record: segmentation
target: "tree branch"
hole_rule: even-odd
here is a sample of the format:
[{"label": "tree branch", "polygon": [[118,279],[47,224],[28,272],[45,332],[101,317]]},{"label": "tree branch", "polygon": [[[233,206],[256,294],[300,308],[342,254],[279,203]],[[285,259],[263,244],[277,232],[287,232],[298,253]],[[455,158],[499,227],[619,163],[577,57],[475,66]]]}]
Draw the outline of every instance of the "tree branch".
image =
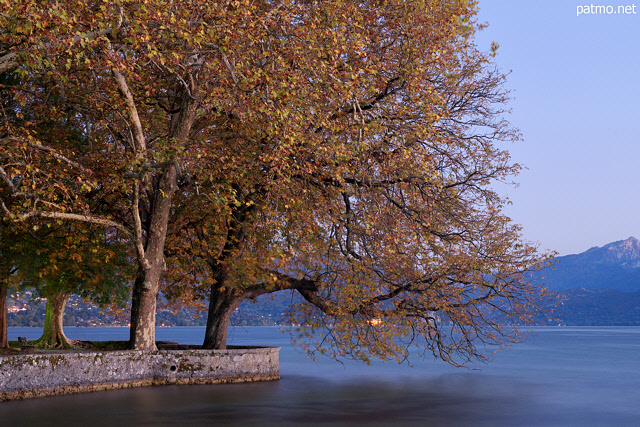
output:
[{"label": "tree branch", "polygon": [[212,43],[203,43],[203,45],[214,48],[214,49],[218,50],[221,56],[222,60],[224,64],[228,70],[232,78],[233,82],[237,85],[239,81],[238,80],[234,69],[229,61],[227,56],[219,45]]},{"label": "tree branch", "polygon": [[4,138],[0,139],[0,142],[6,142],[4,141],[15,142],[21,142],[25,143],[30,147],[39,150],[48,152],[52,156],[57,159],[79,170],[87,175],[92,175],[93,173],[92,169],[87,168],[63,155],[53,148],[44,145],[39,143],[35,143],[31,141],[13,136],[9,136]]},{"label": "tree branch", "polygon": [[346,232],[346,239],[345,243],[347,252],[349,254],[358,260],[362,260],[362,257],[354,251],[352,241],[352,211],[349,196],[346,192],[342,192],[343,199],[345,204],[345,208],[346,226],[345,224]]},{"label": "tree branch", "polygon": [[299,279],[276,271],[266,270],[276,277],[274,282],[270,283],[259,283],[251,286],[243,287],[243,294],[244,298],[253,298],[265,294],[285,290],[293,290],[313,292],[317,292],[319,288],[317,280],[305,279]]},{"label": "tree branch", "polygon": [[[18,222],[22,222],[30,218],[40,218],[55,219],[70,220],[84,222],[112,227],[113,227],[124,233],[128,238],[133,238],[133,233],[126,227],[124,225],[114,221],[90,215],[78,214],[59,212],[37,211],[33,211],[23,214],[18,214],[13,217],[11,221]],[[3,202],[3,208],[6,214],[9,212]]]},{"label": "tree branch", "polygon": [[305,299],[306,301],[320,309],[324,313],[328,315],[337,315],[339,312],[339,308],[332,303],[319,297],[315,292],[304,289],[296,289]]},{"label": "tree branch", "polygon": [[6,173],[3,167],[1,165],[0,168],[0,178],[6,183],[9,188],[13,196],[17,193],[17,189],[15,187],[13,183]]},{"label": "tree branch", "polygon": [[[141,121],[137,111],[136,105],[132,94],[124,76],[115,68],[112,68],[112,72],[116,81],[119,90],[125,101],[127,114],[133,127],[132,131],[134,147],[137,154],[145,153],[146,149],[146,142]],[[111,52],[115,55],[112,48],[110,48]]]},{"label": "tree branch", "polygon": [[19,65],[18,59],[18,55],[16,52],[12,52],[0,57],[0,74],[1,74],[14,68]]},{"label": "tree branch", "polygon": [[141,261],[143,268],[148,270],[151,267],[145,255],[145,251],[143,243],[142,228],[141,219],[139,213],[139,187],[140,183],[137,179],[134,184],[134,193],[132,199],[132,214],[134,221],[134,231],[132,235],[132,238],[135,245],[139,260]]}]

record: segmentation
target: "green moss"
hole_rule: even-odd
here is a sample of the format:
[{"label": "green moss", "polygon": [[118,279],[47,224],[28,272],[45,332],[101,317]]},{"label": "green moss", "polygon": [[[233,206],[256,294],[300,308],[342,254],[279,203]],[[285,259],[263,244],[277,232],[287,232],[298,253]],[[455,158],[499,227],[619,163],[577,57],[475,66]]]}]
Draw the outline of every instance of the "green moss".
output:
[{"label": "green moss", "polygon": [[42,357],[41,361],[42,360],[48,360],[53,368],[55,369],[56,366],[63,363],[68,364],[67,358],[63,355],[51,355],[47,357]]},{"label": "green moss", "polygon": [[147,356],[143,353],[145,352],[136,352],[132,351],[129,356],[129,360],[134,361],[139,361],[147,358]]},{"label": "green moss", "polygon": [[201,363],[191,363],[187,361],[181,361],[179,364],[179,368],[177,368],[181,371],[189,371],[191,372],[203,370],[206,367]]}]

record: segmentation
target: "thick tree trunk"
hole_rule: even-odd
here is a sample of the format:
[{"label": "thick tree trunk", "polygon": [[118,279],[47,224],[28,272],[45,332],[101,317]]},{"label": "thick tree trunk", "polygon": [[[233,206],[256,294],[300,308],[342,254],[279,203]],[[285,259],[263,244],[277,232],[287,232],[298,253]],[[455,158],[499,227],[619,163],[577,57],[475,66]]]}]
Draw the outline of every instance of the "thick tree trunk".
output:
[{"label": "thick tree trunk", "polygon": [[230,316],[243,300],[243,296],[234,295],[234,290],[230,289],[220,290],[220,286],[214,285],[211,290],[207,322],[203,347],[205,349],[226,349],[227,333],[230,322]]},{"label": "thick tree trunk", "polygon": [[146,272],[139,268],[134,285],[132,296],[131,321],[130,330],[130,348],[137,350],[156,351],[155,338],[156,302],[158,290],[158,280],[159,274],[153,274],[149,271]]},{"label": "thick tree trunk", "polygon": [[129,347],[135,350],[156,351],[155,334],[156,304],[158,289],[158,284],[165,265],[164,254],[164,248],[171,210],[172,196],[177,190],[177,172],[175,166],[169,166],[165,170],[155,191],[151,214],[151,221],[147,233],[146,246],[143,254],[139,254],[140,259],[138,271],[134,284],[132,294],[131,322]]},{"label": "thick tree trunk", "polygon": [[203,345],[203,349],[226,349],[227,333],[232,313],[244,300],[273,292],[295,289],[301,292],[312,293],[318,291],[318,285],[315,280],[299,279],[279,273],[273,272],[276,280],[267,285],[263,283],[244,287],[240,289],[228,286],[227,282],[228,272],[226,268],[213,260],[209,260],[209,264],[213,270],[214,283],[211,287],[207,323]]},{"label": "thick tree trunk", "polygon": [[[178,172],[175,165],[166,166],[157,184],[153,186],[153,199],[151,205],[151,221],[147,231],[146,245],[144,249],[144,254],[138,254],[140,263],[132,294],[132,302],[130,340],[130,349],[150,351],[156,351],[155,334],[155,326],[158,284],[165,266],[164,248],[171,211],[172,197],[178,190]],[[171,135],[178,141],[187,141],[193,124],[195,120],[198,104],[190,97],[184,97],[180,112],[175,114],[171,120]],[[194,87],[191,92],[196,92]]]},{"label": "thick tree trunk", "polygon": [[47,296],[46,310],[43,334],[36,342],[47,347],[60,347],[69,348],[73,346],[73,342],[66,337],[63,330],[63,318],[66,305],[71,295],[69,292],[61,292],[59,293],[52,293]]},{"label": "thick tree trunk", "polygon": [[227,287],[227,279],[229,274],[228,267],[224,264],[244,242],[244,232],[243,225],[254,206],[242,210],[234,209],[234,214],[230,216],[228,223],[227,238],[219,257],[210,257],[207,262],[211,269],[213,281],[210,292],[209,306],[207,318],[207,324],[203,348],[208,349],[226,349],[227,332],[232,312],[247,297],[232,287]]},{"label": "thick tree trunk", "polygon": [[0,348],[8,348],[8,331],[7,308],[7,286],[0,282]]}]

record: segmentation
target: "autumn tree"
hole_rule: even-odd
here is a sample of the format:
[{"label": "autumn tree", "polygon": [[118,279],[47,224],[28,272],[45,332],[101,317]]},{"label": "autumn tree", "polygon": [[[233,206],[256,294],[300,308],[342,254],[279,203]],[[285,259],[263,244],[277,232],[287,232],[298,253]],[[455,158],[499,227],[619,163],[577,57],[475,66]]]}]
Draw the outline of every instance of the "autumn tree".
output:
[{"label": "autumn tree", "polygon": [[[198,25],[193,10],[181,6],[169,7],[163,1],[146,7],[133,1],[115,5],[63,1],[52,6],[28,1],[18,3],[2,1],[3,65],[17,66],[22,79],[21,85],[11,88],[11,95],[21,104],[15,121],[5,120],[2,139],[3,183],[11,194],[2,200],[4,215],[16,222],[35,217],[55,220],[82,221],[104,226],[128,236],[136,253],[138,272],[133,286],[131,344],[136,349],[154,349],[155,308],[158,282],[164,266],[163,247],[173,194],[178,190],[181,158],[196,119],[195,83],[201,63],[193,60],[191,26]],[[64,131],[46,124],[63,122],[72,124]],[[193,40],[196,50],[204,34]]]},{"label": "autumn tree", "polygon": [[[226,163],[211,161],[208,170],[227,169],[232,202],[213,211],[208,200],[187,198],[178,204],[176,230],[170,236],[171,256],[178,258],[176,280],[199,280],[209,288],[209,313],[204,347],[225,348],[230,315],[243,300],[286,289],[296,290],[308,303],[292,314],[295,323],[320,327],[327,332],[303,344],[308,348],[366,360],[371,357],[404,359],[411,344],[419,343],[439,357],[455,364],[483,357],[477,346],[484,343],[499,345],[517,340],[520,332],[512,325],[526,321],[535,310],[540,290],[527,280],[526,271],[542,267],[544,258],[537,255],[534,247],[520,240],[519,231],[500,210],[506,201],[493,190],[494,183],[510,180],[519,170],[499,144],[518,140],[518,134],[501,116],[507,95],[501,87],[505,77],[492,66],[490,53],[482,53],[472,44],[474,10],[465,2],[388,3],[384,6],[331,2],[298,9],[297,18],[270,28],[259,38],[266,47],[251,61],[249,40],[228,52],[229,62],[246,65],[237,76],[258,76],[281,117],[267,117],[260,112],[247,112],[242,121],[227,120],[224,128],[235,147],[222,153]],[[278,79],[284,74],[297,84]],[[175,285],[168,292],[180,292]]]},{"label": "autumn tree", "polygon": [[[108,237],[103,230],[89,227],[80,223],[74,226],[45,222],[36,218],[22,222],[16,222],[4,217],[0,233],[0,253],[2,292],[1,306],[3,339],[6,345],[6,294],[9,284],[32,289],[47,300],[43,335],[38,341],[41,345],[69,347],[73,344],[63,333],[63,316],[66,303],[73,292],[98,304],[122,304],[126,297],[124,284],[131,270],[125,253],[115,234]],[[34,118],[34,114],[21,103],[11,96],[24,79],[14,69],[0,75],[2,109],[5,120],[15,126],[20,126]],[[61,136],[72,142],[82,142],[81,132],[68,120],[56,121],[53,115],[40,122],[40,133],[56,131],[52,137]],[[5,177],[10,185],[3,188],[4,194],[11,202],[16,203],[15,194],[10,193],[21,183],[13,177]]]},{"label": "autumn tree", "polygon": [[[154,349],[155,304],[164,267],[207,288],[210,309],[204,347],[225,347],[229,314],[242,300],[277,290],[294,289],[308,302],[297,315],[305,324],[327,328],[319,341],[337,356],[404,358],[410,343],[418,342],[449,362],[481,356],[475,347],[481,342],[502,343],[517,338],[492,311],[524,320],[534,307],[537,289],[525,280],[524,273],[542,262],[532,246],[521,241],[518,230],[501,211],[504,202],[491,185],[511,178],[518,170],[500,144],[518,139],[517,133],[502,119],[503,77],[473,43],[475,5],[468,0],[362,2],[254,1],[181,3],[131,0],[113,4],[60,1],[45,7],[34,1],[2,2],[2,67],[18,67],[25,82],[11,92],[22,107],[15,121],[4,121],[1,152],[4,188],[3,213],[13,221],[38,218],[94,222],[129,236],[139,269],[133,286],[131,345],[138,349]],[[45,124],[48,120],[67,121],[82,134],[59,133]],[[165,244],[170,227],[169,255],[165,260]]]},{"label": "autumn tree", "polygon": [[25,247],[25,239],[29,246],[15,261],[17,268],[15,281],[19,281],[21,285],[32,289],[47,300],[43,333],[36,343],[46,347],[73,347],[76,343],[65,336],[63,328],[64,309],[72,293],[100,306],[124,306],[128,296],[128,285],[133,274],[131,263],[127,256],[124,245],[113,236],[106,235],[103,230],[81,224],[64,227],[46,223],[42,226],[33,226],[20,244]]},{"label": "autumn tree", "polygon": [[112,236],[106,236],[103,229],[92,229],[85,227],[64,227],[54,224],[31,221],[27,223],[13,224],[5,222],[0,229],[0,282],[2,286],[0,304],[0,336],[4,343],[3,348],[8,346],[6,294],[9,288],[26,288],[47,299],[43,336],[37,340],[40,345],[51,347],[72,347],[75,343],[67,339],[63,330],[63,317],[65,307],[70,296],[74,294],[103,307],[110,306],[125,306],[128,295],[128,283],[132,274],[131,262],[127,257],[122,244]]}]

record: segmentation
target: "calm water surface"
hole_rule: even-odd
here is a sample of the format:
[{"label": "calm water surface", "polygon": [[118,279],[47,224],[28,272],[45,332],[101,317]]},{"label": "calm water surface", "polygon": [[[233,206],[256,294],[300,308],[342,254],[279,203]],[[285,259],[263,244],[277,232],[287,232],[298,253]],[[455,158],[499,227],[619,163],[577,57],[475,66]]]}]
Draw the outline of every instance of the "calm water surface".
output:
[{"label": "calm water surface", "polygon": [[[266,425],[313,425],[332,424],[351,425],[544,426],[593,425],[640,426],[640,328],[537,328],[528,340],[498,354],[494,361],[475,370],[455,368],[432,360],[414,359],[412,367],[388,363],[375,363],[369,366],[353,362],[338,363],[328,358],[313,363],[291,346],[288,335],[277,328],[248,327],[234,329],[230,336],[232,344],[257,344],[281,346],[280,360],[281,380],[274,382],[222,385],[174,386],[131,389],[0,403],[0,419],[2,425]],[[66,328],[67,335],[72,339],[123,340],[128,339],[128,328]],[[197,344],[202,340],[204,328],[157,328],[157,339]],[[10,339],[15,340],[19,336],[38,338],[42,330],[35,328],[10,328]]]}]

